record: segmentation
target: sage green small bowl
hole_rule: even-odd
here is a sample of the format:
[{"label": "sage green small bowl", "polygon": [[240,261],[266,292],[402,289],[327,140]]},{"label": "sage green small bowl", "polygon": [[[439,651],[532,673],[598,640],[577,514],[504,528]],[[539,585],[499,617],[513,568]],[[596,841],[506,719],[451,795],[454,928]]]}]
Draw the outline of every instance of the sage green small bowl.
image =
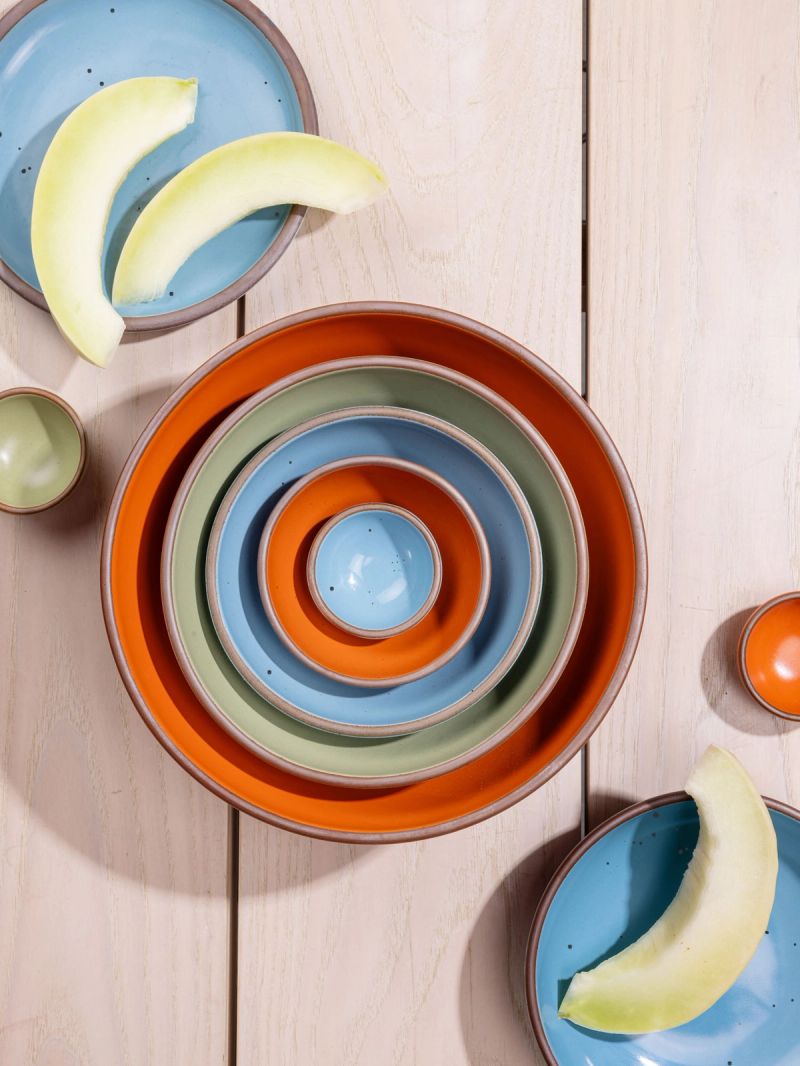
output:
[{"label": "sage green small bowl", "polygon": [[0,392],[0,510],[17,514],[33,513],[52,507],[67,497],[80,480],[86,461],[86,441],[84,429],[74,410],[58,396],[47,391],[34,388],[18,388]]}]

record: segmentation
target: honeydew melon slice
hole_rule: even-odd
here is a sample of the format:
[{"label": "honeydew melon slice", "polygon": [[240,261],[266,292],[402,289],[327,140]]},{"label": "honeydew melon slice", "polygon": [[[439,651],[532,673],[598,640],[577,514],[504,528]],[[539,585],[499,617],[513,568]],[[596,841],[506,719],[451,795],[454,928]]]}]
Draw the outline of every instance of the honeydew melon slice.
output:
[{"label": "honeydew melon slice", "polygon": [[309,134],[293,132],[276,132],[253,135],[231,142],[199,158],[167,183],[140,214],[123,247],[115,274],[112,297],[115,304],[134,304],[162,297],[176,272],[195,250],[222,231],[258,209],[290,203],[295,203],[339,213],[350,213],[375,201],[387,188],[386,178],[376,166],[354,151],[335,142]]},{"label": "honeydew melon slice", "polygon": [[121,339],[125,324],[103,292],[102,257],[106,227],[114,197],[130,171],[147,154],[193,121],[197,97],[197,80],[168,77],[140,77],[119,82],[94,94],[72,111],[58,129],[43,160],[33,198],[31,234],[34,263],[45,299],[59,328],[82,356],[101,367],[106,365]]},{"label": "honeydew melon slice", "polygon": [[698,843],[677,895],[662,916],[639,940],[592,970],[574,975],[561,1005],[559,1015],[592,1030],[624,1034],[654,1032],[684,1024],[707,1010],[734,984],[753,955],[766,929],[774,899],[778,865],[776,837],[768,809],[742,766],[728,751],[710,746],[693,771],[685,789],[697,803],[701,827]]}]

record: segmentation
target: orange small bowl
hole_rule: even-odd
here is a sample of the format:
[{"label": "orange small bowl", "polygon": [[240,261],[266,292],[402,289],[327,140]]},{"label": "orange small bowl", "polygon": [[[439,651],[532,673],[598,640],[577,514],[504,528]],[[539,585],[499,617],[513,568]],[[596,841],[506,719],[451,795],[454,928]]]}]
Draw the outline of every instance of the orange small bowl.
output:
[{"label": "orange small bowl", "polygon": [[755,610],[746,622],[739,640],[737,659],[740,677],[745,688],[756,701],[772,713],[789,720],[800,721],[800,592],[792,592],[771,599]]},{"label": "orange small bowl", "polygon": [[[413,463],[391,457],[357,456],[327,464],[301,480],[281,499],[265,527],[259,551],[259,588],[264,608],[277,635],[307,664],[329,677],[370,688],[412,682],[429,674],[453,658],[475,632],[486,609],[490,581],[490,559],[488,545],[480,523],[466,500],[439,476]],[[396,505],[410,511],[428,527],[438,546],[442,561],[442,585],[434,606],[417,624],[402,632],[378,641],[361,637],[336,626],[321,613],[309,590],[305,567],[316,532],[334,515],[357,505],[370,503]]]}]

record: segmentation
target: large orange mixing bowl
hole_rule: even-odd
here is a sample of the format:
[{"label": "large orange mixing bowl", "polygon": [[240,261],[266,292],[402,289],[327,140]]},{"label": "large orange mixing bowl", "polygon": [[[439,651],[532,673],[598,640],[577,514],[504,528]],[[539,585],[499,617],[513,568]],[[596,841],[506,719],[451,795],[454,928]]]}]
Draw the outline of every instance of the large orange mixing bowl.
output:
[{"label": "large orange mixing bowl", "polygon": [[[102,551],[103,606],[112,649],[129,692],[143,718],[165,748],[204,785],[238,808],[279,826],[318,837],[368,843],[416,839],[448,832],[489,817],[531,793],[565,764],[595,730],[612,703],[629,668],[640,633],[646,597],[646,551],[641,517],[630,480],[609,436],[580,396],[550,368],[521,346],[493,330],[452,313],[403,304],[373,303],[332,306],[290,316],[236,342],[205,364],[178,389],[151,421],[125,466],[111,505]],[[322,361],[377,352],[429,360],[469,374],[509,399],[530,419],[557,453],[578,496],[587,531],[590,565],[588,600],[580,637],[562,677],[537,713],[500,745],[468,765],[433,779],[397,789],[363,791],[317,784],[268,765],[241,747],[213,721],[194,697],[172,653],[161,608],[159,578],[161,543],[169,509],[180,480],[200,444],[234,406],[278,378]]]}]

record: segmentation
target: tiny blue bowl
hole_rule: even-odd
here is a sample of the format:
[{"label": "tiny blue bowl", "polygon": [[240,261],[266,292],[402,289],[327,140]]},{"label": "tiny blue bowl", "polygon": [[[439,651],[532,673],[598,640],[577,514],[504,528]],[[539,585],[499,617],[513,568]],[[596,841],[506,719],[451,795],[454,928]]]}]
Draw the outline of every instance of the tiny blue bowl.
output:
[{"label": "tiny blue bowl", "polygon": [[662,1032],[632,1036],[606,1034],[585,1029],[557,1016],[559,1004],[573,975],[636,941],[660,916],[676,894],[698,838],[699,820],[695,803],[681,791],[640,803],[604,822],[569,855],[555,875],[537,909],[528,949],[526,982],[529,1008],[536,1036],[549,1066],[792,1066],[800,1061],[800,830],[800,812],[773,800],[766,800],[778,839],[779,869],[775,902],[766,934],[742,976],[714,1006],[690,1023]]},{"label": "tiny blue bowl", "polygon": [[404,508],[382,504],[365,504],[350,508],[326,522],[314,538],[307,561],[307,579],[310,593],[320,610],[333,624],[346,631],[370,639],[381,639],[403,632],[422,620],[435,603],[441,587],[442,570],[441,557],[435,539],[423,522]]},{"label": "tiny blue bowl", "polygon": [[[30,234],[32,200],[40,166],[54,133],[72,109],[103,87],[128,78],[148,75],[195,76],[200,80],[195,121],[144,158],[129,175],[116,196],[106,232],[103,271],[108,292],[123,243],[139,212],[169,179],[200,156],[229,141],[255,133],[279,130],[318,132],[317,117],[309,82],[293,50],[275,25],[249,0],[22,0],[0,17],[0,76],[3,104],[0,126],[0,278],[29,301],[46,309],[32,258]],[[129,329],[139,332],[178,327],[214,311],[239,298],[273,266],[297,233],[305,208],[287,205],[254,213],[199,248],[177,273],[167,294],[152,303],[118,308]]]}]

